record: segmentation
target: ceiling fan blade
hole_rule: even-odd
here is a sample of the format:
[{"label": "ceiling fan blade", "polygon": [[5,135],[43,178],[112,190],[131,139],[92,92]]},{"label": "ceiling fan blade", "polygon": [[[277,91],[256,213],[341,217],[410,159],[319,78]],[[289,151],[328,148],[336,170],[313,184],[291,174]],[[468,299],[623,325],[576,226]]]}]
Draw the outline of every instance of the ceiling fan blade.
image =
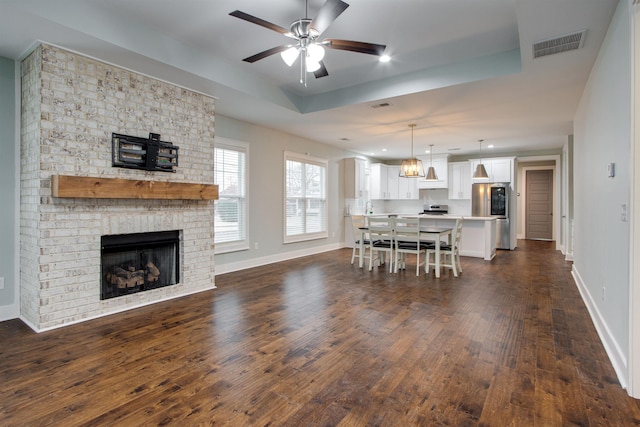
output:
[{"label": "ceiling fan blade", "polygon": [[277,25],[262,19],[238,10],[229,13],[229,15],[233,16],[246,21],[252,23],[256,24],[285,35],[289,34],[289,30]]},{"label": "ceiling fan blade", "polygon": [[346,40],[332,39],[325,39],[322,44],[330,48],[339,50],[343,50],[362,53],[379,56],[383,54],[386,48],[386,45],[374,44],[370,43]]},{"label": "ceiling fan blade", "polygon": [[328,71],[327,70],[323,61],[320,61],[320,67],[318,70],[314,71],[314,74],[315,78],[319,78],[324,77],[329,75]]},{"label": "ceiling fan blade", "polygon": [[317,13],[316,17],[312,21],[309,27],[311,30],[315,30],[319,34],[323,33],[330,25],[350,5],[340,0],[327,0]]},{"label": "ceiling fan blade", "polygon": [[255,62],[259,60],[275,54],[280,53],[288,49],[291,45],[283,45],[266,50],[251,56],[243,59],[243,61],[251,63]]}]

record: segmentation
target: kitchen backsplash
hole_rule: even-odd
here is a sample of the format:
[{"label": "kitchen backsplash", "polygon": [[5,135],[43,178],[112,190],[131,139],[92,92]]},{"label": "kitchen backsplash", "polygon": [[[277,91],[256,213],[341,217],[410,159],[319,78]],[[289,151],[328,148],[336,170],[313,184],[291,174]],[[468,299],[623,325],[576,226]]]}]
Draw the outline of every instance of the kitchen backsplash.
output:
[{"label": "kitchen backsplash", "polygon": [[356,199],[345,199],[345,215],[355,215],[367,213],[372,203],[373,206],[373,213],[393,213],[416,214],[422,211],[425,205],[436,204],[446,204],[449,208],[449,214],[462,216],[471,214],[471,200],[452,200],[448,199],[448,190],[444,189],[438,190],[420,190],[420,198],[417,200],[376,200],[370,201],[368,205],[366,200]]}]

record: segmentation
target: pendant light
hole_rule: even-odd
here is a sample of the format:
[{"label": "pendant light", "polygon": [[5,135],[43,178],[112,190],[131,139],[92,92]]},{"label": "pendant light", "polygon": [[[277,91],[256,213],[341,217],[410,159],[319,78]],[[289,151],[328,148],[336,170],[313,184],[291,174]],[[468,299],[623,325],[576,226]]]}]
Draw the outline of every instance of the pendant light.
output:
[{"label": "pendant light", "polygon": [[474,179],[488,179],[489,177],[485,168],[483,164],[482,163],[482,144],[483,140],[479,140],[480,148],[480,162],[477,166],[473,176]]},{"label": "pendant light", "polygon": [[430,165],[427,172],[425,180],[428,181],[437,181],[438,179],[435,169],[432,164],[432,162],[433,144],[430,144]]},{"label": "pendant light", "polygon": [[425,177],[424,168],[421,160],[417,159],[413,154],[413,134],[416,124],[410,124],[409,127],[411,127],[411,158],[402,161],[399,174],[400,177],[412,178]]}]

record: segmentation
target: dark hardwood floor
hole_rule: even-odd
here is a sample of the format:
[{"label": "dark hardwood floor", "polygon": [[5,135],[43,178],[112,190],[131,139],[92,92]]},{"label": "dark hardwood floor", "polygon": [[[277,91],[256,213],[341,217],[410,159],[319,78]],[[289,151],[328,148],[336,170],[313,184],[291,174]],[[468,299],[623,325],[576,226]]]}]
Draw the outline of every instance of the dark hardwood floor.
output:
[{"label": "dark hardwood floor", "polygon": [[349,264],[351,252],[345,249],[216,277],[218,289],[36,335],[18,320],[0,323],[0,426],[128,426],[155,425],[304,426],[627,426],[640,424],[640,407],[620,386],[571,277],[569,263],[546,242],[520,241],[516,251],[501,251],[493,262],[464,257],[462,277],[453,278],[447,269],[439,280],[424,274],[416,278],[410,257],[406,271],[391,275],[382,267],[371,272]]}]

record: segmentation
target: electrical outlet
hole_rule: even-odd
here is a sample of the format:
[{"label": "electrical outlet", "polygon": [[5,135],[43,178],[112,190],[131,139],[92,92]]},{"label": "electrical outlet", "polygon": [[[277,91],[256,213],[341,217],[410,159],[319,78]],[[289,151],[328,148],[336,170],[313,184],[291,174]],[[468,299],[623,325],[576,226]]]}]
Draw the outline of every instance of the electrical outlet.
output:
[{"label": "electrical outlet", "polygon": [[602,299],[604,302],[605,298],[606,292],[606,287],[603,286],[602,289]]},{"label": "electrical outlet", "polygon": [[259,245],[258,242],[255,242],[254,245],[254,249],[257,250],[259,249]]},{"label": "electrical outlet", "polygon": [[336,233],[334,232],[332,232],[332,237],[335,237],[336,235]]},{"label": "electrical outlet", "polygon": [[4,277],[0,277],[0,289],[4,289]]},{"label": "electrical outlet", "polygon": [[627,204],[623,204],[625,203],[621,204],[621,220],[622,222],[626,222],[627,220]]}]

